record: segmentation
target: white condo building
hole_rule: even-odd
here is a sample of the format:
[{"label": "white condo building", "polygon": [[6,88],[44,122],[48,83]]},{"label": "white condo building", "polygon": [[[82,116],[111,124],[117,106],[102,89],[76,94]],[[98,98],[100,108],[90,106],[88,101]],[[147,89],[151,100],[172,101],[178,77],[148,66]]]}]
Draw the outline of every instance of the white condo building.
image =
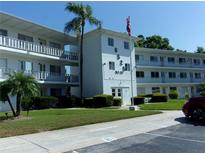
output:
[{"label": "white condo building", "polygon": [[[181,99],[187,94],[191,96],[199,96],[198,85],[205,80],[205,54],[199,54],[156,49],[138,48],[133,47],[137,38],[128,36],[127,33],[121,33],[101,28],[85,33],[84,42],[84,49],[83,54],[84,60],[83,65],[84,75],[83,77],[84,97],[89,97],[98,94],[110,94],[116,97],[121,97],[124,104],[130,104],[130,99],[132,95],[148,94],[156,92],[159,92],[168,94],[170,90],[177,90]],[[79,41],[77,38],[35,23],[4,13],[0,12],[0,82],[5,80],[12,71],[20,71],[34,76],[41,85],[41,94],[48,96],[71,95],[75,95],[79,96]],[[8,105],[0,103],[0,111],[4,111],[9,109]],[[13,97],[11,102],[15,103],[15,97]],[[131,73],[132,75],[132,83],[131,80]]]}]

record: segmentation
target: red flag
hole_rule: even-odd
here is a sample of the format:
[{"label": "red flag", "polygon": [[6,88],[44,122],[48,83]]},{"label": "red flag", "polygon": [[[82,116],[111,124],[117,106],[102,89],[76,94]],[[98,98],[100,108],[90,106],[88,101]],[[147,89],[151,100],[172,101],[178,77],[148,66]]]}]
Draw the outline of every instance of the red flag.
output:
[{"label": "red flag", "polygon": [[126,28],[129,36],[131,36],[131,27],[130,20],[130,16],[128,16],[127,21],[127,27]]}]

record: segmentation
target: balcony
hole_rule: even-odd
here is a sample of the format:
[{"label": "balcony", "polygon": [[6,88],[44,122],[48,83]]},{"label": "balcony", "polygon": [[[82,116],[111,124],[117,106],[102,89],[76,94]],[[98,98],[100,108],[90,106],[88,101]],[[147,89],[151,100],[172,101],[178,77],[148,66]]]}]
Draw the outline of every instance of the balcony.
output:
[{"label": "balcony", "polygon": [[32,42],[30,42],[24,41],[9,37],[0,35],[0,46],[16,49],[32,52],[40,54],[42,54],[57,57],[68,60],[74,61],[78,61],[78,53],[74,52],[67,52],[67,54],[65,54],[64,50],[59,49],[50,47],[48,46],[39,45]]},{"label": "balcony", "polygon": [[[72,84],[73,83],[77,84],[79,81],[79,77],[77,75],[65,74],[65,75],[57,73],[45,72],[36,72],[32,71],[34,72],[24,72],[24,74],[33,76],[36,80],[40,82],[41,81],[59,82],[64,82]],[[21,72],[21,71],[9,69],[4,68],[0,68],[0,79],[7,79],[8,75],[9,74],[13,72]]]}]

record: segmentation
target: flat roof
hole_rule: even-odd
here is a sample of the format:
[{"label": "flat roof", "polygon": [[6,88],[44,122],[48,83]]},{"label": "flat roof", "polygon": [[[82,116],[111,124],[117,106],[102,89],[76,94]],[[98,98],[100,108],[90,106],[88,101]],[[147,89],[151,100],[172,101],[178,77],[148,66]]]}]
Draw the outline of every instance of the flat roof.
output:
[{"label": "flat roof", "polygon": [[68,35],[62,32],[55,30],[43,25],[35,23],[31,21],[24,19],[20,17],[16,17],[15,15],[11,15],[11,14],[0,11],[0,23],[2,26],[15,27],[15,28],[20,30],[23,31],[44,37],[51,38],[55,40],[63,43],[64,44],[76,44],[77,42],[77,38],[73,36]]}]

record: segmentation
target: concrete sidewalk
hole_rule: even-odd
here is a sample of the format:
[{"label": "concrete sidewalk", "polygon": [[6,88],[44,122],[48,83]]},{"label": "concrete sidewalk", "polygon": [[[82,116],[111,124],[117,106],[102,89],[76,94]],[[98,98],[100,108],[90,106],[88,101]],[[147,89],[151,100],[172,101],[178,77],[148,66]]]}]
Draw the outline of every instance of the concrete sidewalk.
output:
[{"label": "concrete sidewalk", "polygon": [[147,132],[158,129],[170,126],[179,124],[180,123],[174,119],[184,116],[181,111],[166,111],[161,114],[134,118],[131,119],[121,120],[110,122],[96,124],[83,126],[64,129],[33,134],[17,136],[13,137],[3,138],[0,139],[0,153],[19,152],[27,152],[31,153],[33,152],[37,153],[44,152],[62,152],[71,151],[88,146],[108,142],[125,137]]}]

